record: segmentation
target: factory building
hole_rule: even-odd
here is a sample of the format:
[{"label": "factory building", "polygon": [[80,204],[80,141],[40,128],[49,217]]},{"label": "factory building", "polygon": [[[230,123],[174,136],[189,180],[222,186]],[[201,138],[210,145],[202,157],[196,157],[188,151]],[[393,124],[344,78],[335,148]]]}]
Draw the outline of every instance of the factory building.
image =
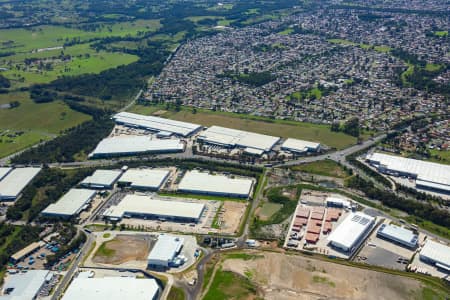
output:
[{"label": "factory building", "polygon": [[149,254],[147,259],[149,268],[158,269],[166,269],[172,266],[176,259],[176,258],[180,253],[183,246],[184,240],[183,238],[173,236],[169,235],[161,234],[153,248]]},{"label": "factory building", "polygon": [[210,173],[195,171],[187,171],[178,186],[178,191],[199,194],[206,194],[219,196],[232,197],[247,198],[251,195],[254,183],[253,179],[247,178],[233,178],[223,175],[211,175]]},{"label": "factory building", "polygon": [[367,236],[374,225],[375,219],[372,217],[360,212],[356,212],[348,215],[346,219],[329,235],[327,239],[331,246],[349,254],[353,253],[359,246]]},{"label": "factory building", "polygon": [[0,201],[14,201],[19,196],[22,191],[33,179],[40,171],[42,169],[40,168],[27,167],[27,168],[5,169],[2,170],[3,177],[0,182]]},{"label": "factory building", "polygon": [[66,219],[76,216],[82,211],[88,207],[90,202],[96,196],[96,191],[91,190],[87,189],[71,189],[61,198],[55,203],[51,204],[45,209],[40,214],[46,217],[50,217]]},{"label": "factory building", "polygon": [[156,133],[161,136],[165,136],[170,135],[170,133],[183,137],[187,137],[199,131],[202,127],[201,125],[173,120],[152,116],[147,116],[133,113],[125,112],[121,112],[113,116],[113,118],[117,124],[125,125],[126,126],[145,129]]},{"label": "factory building", "polygon": [[122,171],[114,170],[96,170],[92,175],[85,178],[80,184],[82,187],[96,189],[112,189],[116,181],[118,180],[122,173]]},{"label": "factory building", "polygon": [[226,148],[243,148],[245,152],[257,154],[258,153],[270,152],[280,139],[279,137],[276,137],[239,130],[216,126],[212,126],[198,136],[197,141]]},{"label": "factory building", "polygon": [[128,169],[121,177],[118,182],[120,186],[128,186],[134,189],[145,190],[158,191],[163,185],[169,176],[170,175],[170,171],[166,169]]},{"label": "factory building", "polygon": [[118,136],[114,137],[109,137],[102,140],[97,146],[93,152],[89,154],[90,158],[125,156],[145,154],[172,153],[183,152],[185,148],[185,144],[179,139],[152,139],[147,136]]},{"label": "factory building", "polygon": [[316,152],[320,151],[320,143],[318,143],[307,141],[297,139],[289,138],[281,144],[281,149],[284,151],[292,152],[298,154],[303,154],[307,152]]},{"label": "factory building", "polygon": [[450,193],[450,166],[441,164],[406,158],[375,152],[376,153],[368,154],[366,158],[369,163],[383,173],[394,176],[404,176],[412,178],[416,180],[416,187],[418,188],[425,189],[442,193]]},{"label": "factory building", "polygon": [[416,249],[418,242],[418,235],[413,233],[412,231],[395,225],[382,224],[377,232],[377,236],[381,238],[385,239],[411,249]]},{"label": "factory building", "polygon": [[421,250],[419,256],[420,260],[433,265],[439,269],[447,273],[450,273],[450,247],[435,241],[427,240],[425,244]]},{"label": "factory building", "polygon": [[197,223],[200,219],[205,208],[204,204],[190,202],[186,202],[167,200],[161,200],[152,196],[131,195],[127,195],[116,205],[112,206],[104,212],[103,216],[112,221],[117,221],[123,218],[138,218],[166,220],[170,220],[178,222],[192,222]]},{"label": "factory building", "polygon": [[32,300],[38,298],[39,293],[52,276],[53,273],[47,270],[30,270],[25,273],[10,274],[7,278],[3,286],[1,300]]},{"label": "factory building", "polygon": [[137,300],[154,300],[158,299],[159,291],[160,289],[155,279],[148,279],[128,277],[113,277],[87,278],[83,276],[79,276],[74,279],[64,294],[61,300],[101,300],[99,299],[116,300],[130,299]]}]

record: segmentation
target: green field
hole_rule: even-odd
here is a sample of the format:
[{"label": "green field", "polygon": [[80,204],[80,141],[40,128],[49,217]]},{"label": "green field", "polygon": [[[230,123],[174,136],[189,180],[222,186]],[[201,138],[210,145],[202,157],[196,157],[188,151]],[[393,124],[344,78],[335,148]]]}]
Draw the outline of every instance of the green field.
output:
[{"label": "green field", "polygon": [[[12,109],[0,109],[0,158],[28,147],[41,141],[46,140],[60,133],[60,131],[70,128],[90,119],[87,115],[71,110],[68,106],[59,101],[51,103],[37,104],[30,100],[28,95],[24,92],[17,92],[19,93],[0,94],[0,104],[8,103],[11,101],[16,101],[20,102],[20,106]],[[22,131],[25,133],[18,135],[14,134]],[[12,134],[17,137],[7,137]]]},{"label": "green field", "polygon": [[435,72],[440,70],[443,66],[440,64],[427,63],[425,67],[425,69],[426,71]]},{"label": "green field", "polygon": [[256,294],[256,287],[251,283],[249,279],[238,275],[232,272],[226,271],[221,270],[223,269],[218,269],[214,277],[211,285],[203,300],[214,300],[237,299],[246,299],[250,296]]},{"label": "green field", "polygon": [[282,205],[277,203],[265,202],[261,207],[258,213],[261,219],[266,220],[270,219],[272,216],[282,208]]},{"label": "green field", "polygon": [[440,150],[432,149],[430,150],[431,158],[428,160],[433,161],[439,163],[446,164],[450,164],[450,150]]},{"label": "green field", "polygon": [[94,257],[98,256],[103,257],[112,257],[114,256],[116,251],[113,249],[108,248],[107,245],[110,242],[104,242],[104,243],[100,245],[100,246],[97,250],[94,256]]},{"label": "green field", "polygon": [[[289,137],[319,142],[328,146],[340,149],[347,147],[357,142],[355,138],[340,132],[332,132],[328,125],[315,124],[281,120],[275,120],[247,115],[203,110],[199,110],[195,115],[190,108],[183,108],[180,112],[168,111],[160,116],[172,119],[200,124],[204,126],[210,126],[215,125],[244,130],[275,136],[280,136],[285,138]],[[132,107],[128,111],[144,114],[150,114],[165,108],[162,106],[143,106],[137,105]]]},{"label": "green field", "polygon": [[293,170],[305,172],[324,176],[328,176],[333,177],[344,178],[350,175],[340,165],[333,161],[329,159],[325,160],[304,164],[299,165],[292,167]]},{"label": "green field", "polygon": [[435,31],[434,34],[435,36],[442,37],[446,37],[450,34],[449,33],[448,31]]},{"label": "green field", "polygon": [[295,31],[291,28],[288,28],[280,32],[277,33],[283,35],[288,35],[294,32]]},{"label": "green field", "polygon": [[386,53],[390,51],[391,49],[390,47],[383,45],[372,45],[361,43],[359,44],[348,40],[342,39],[328,39],[327,41],[330,43],[342,45],[348,45],[357,46],[363,49],[369,50],[372,49],[378,52]]}]

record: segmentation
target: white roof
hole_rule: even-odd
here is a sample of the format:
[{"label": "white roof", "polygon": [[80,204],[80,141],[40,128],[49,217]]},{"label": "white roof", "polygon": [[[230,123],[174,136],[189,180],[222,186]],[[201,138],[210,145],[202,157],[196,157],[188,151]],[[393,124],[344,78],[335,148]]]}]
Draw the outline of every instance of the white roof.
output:
[{"label": "white roof", "polygon": [[312,150],[316,150],[319,148],[320,144],[321,143],[317,143],[303,140],[289,138],[282,144],[282,148],[298,152],[305,152],[311,149]]},{"label": "white roof", "polygon": [[423,184],[427,181],[431,183],[450,186],[450,165],[446,165],[430,162],[396,156],[375,152],[375,153],[367,155],[367,159],[378,163],[389,170],[417,175],[417,179]]},{"label": "white roof", "polygon": [[253,148],[265,151],[270,151],[274,146],[280,139],[279,137],[275,137],[251,132],[244,131],[233,129],[217,126],[212,126],[203,132],[199,135],[199,139],[203,140],[207,142],[215,144],[232,146],[247,147]]},{"label": "white roof", "polygon": [[83,206],[89,202],[93,198],[97,191],[86,189],[71,189],[61,198],[55,203],[49,205],[46,209],[42,211],[42,214],[58,215],[65,216],[72,216],[78,214],[82,210]]},{"label": "white roof", "polygon": [[125,112],[120,112],[113,117],[116,122],[128,125],[145,128],[150,130],[157,131],[164,131],[173,133],[184,136],[187,136],[200,129],[203,126],[196,124],[190,123],[172,120],[158,117],[151,116],[147,116],[133,113]]},{"label": "white roof", "polygon": [[122,176],[119,180],[119,182],[127,182],[131,183],[131,186],[138,187],[143,187],[147,188],[158,189],[162,185],[164,181],[170,173],[170,170],[164,169],[128,169]]},{"label": "white roof", "polygon": [[427,240],[427,241],[420,252],[420,255],[441,264],[446,266],[446,267],[450,268],[450,247],[435,241],[431,240]]},{"label": "white roof", "polygon": [[77,277],[72,282],[65,293],[64,292],[63,300],[96,300],[100,299],[117,300],[129,299],[138,300],[143,300],[154,299],[159,289],[158,285],[154,279],[139,279],[131,277],[113,277],[91,278],[81,278]]},{"label": "white roof", "polygon": [[187,171],[178,186],[178,190],[193,192],[200,192],[214,194],[226,194],[243,196],[248,197],[251,192],[253,184],[253,180],[248,178],[231,178],[224,175],[211,175],[210,173],[195,171]]},{"label": "white roof", "polygon": [[46,277],[50,272],[47,270],[29,270],[28,272],[24,273],[13,274],[8,276],[5,283],[3,287],[3,291],[9,289],[13,289],[9,295],[1,296],[0,295],[0,299],[10,300],[14,299],[21,300],[33,300],[45,282]]},{"label": "white roof", "polygon": [[372,224],[374,220],[374,218],[365,214],[360,212],[356,212],[348,215],[346,219],[333,231],[332,232],[327,239],[329,241],[339,245],[348,249],[353,247],[357,240],[359,240],[366,231]]},{"label": "white roof", "polygon": [[390,237],[406,243],[413,244],[417,244],[418,240],[418,236],[412,232],[412,231],[402,227],[394,225],[388,224],[383,224],[380,228],[378,232]]},{"label": "white roof", "polygon": [[326,202],[337,203],[341,204],[345,207],[350,207],[351,205],[350,201],[340,198],[334,197],[333,197],[327,197],[326,200]]},{"label": "white roof", "polygon": [[184,242],[184,239],[179,237],[169,235],[161,234],[158,239],[148,256],[148,261],[163,261],[167,262],[173,259],[178,251],[180,250]]},{"label": "white roof", "polygon": [[166,139],[162,140],[158,139],[151,139],[147,136],[117,136],[103,139],[97,146],[95,150],[89,156],[102,155],[113,155],[145,153],[168,151],[166,152],[181,151],[185,148],[183,144],[179,139]]},{"label": "white roof", "polygon": [[197,203],[166,200],[155,198],[157,196],[144,196],[131,194],[133,195],[127,195],[121,200],[119,204],[110,207],[104,214],[106,217],[120,218],[127,213],[145,214],[165,217],[163,216],[170,217],[189,218],[196,219],[200,218],[204,208],[204,204]]},{"label": "white roof", "polygon": [[113,185],[120,176],[122,172],[117,170],[96,170],[93,174],[93,175],[86,177],[81,183],[82,185],[93,186],[109,186]]},{"label": "white roof", "polygon": [[27,168],[18,168],[14,169],[7,174],[0,182],[0,198],[16,198],[20,193],[39,172],[40,172],[41,168],[34,168],[31,167]]},{"label": "white roof", "polygon": [[12,169],[13,168],[7,167],[0,167],[0,180],[4,178]]}]

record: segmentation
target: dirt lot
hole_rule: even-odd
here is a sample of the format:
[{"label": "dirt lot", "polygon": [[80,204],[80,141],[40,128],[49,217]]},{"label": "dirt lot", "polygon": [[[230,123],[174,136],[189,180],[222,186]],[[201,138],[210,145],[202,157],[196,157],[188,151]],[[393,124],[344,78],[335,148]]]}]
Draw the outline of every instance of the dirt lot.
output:
[{"label": "dirt lot", "polygon": [[243,218],[247,204],[247,203],[238,202],[230,201],[225,201],[222,208],[223,213],[222,217],[223,223],[221,226],[220,232],[229,233],[235,233],[239,230],[239,226]]},{"label": "dirt lot", "polygon": [[223,269],[237,273],[243,276],[251,277],[251,281],[256,282],[264,295],[264,299],[284,300],[315,299],[404,299],[411,299],[415,293],[419,294],[423,286],[420,282],[407,278],[325,262],[310,259],[300,256],[290,256],[281,254],[254,252],[259,255],[263,254],[265,258],[256,258],[247,260],[237,259],[229,259],[223,262]]},{"label": "dirt lot", "polygon": [[106,242],[100,246],[92,260],[96,263],[119,265],[129,261],[141,261],[146,260],[149,252],[154,243],[155,242],[146,236],[118,235],[112,240]]}]

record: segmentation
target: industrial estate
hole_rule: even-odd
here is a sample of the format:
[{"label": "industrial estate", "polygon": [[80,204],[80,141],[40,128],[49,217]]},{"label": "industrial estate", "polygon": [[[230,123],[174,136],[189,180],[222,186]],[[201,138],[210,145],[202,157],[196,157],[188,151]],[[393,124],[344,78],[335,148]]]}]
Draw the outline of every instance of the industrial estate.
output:
[{"label": "industrial estate", "polygon": [[155,0],[0,1],[0,127],[0,149],[0,300],[177,300],[338,299],[449,300],[450,290],[450,127],[448,104],[450,75],[448,0],[338,1],[256,0],[240,1],[159,1]]}]

